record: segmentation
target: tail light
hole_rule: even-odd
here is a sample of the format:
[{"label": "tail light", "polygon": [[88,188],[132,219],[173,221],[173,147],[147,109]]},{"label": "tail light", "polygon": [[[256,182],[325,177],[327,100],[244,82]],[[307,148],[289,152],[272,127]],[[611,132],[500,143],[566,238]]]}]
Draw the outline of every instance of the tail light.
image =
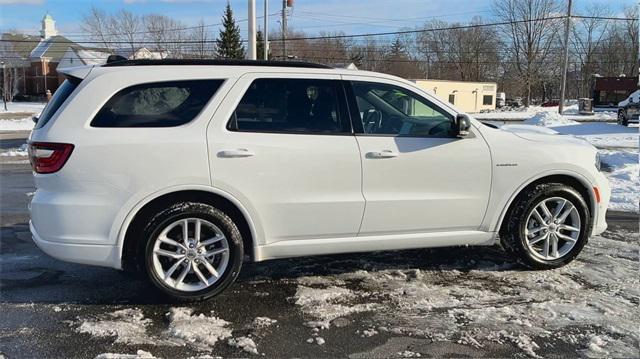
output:
[{"label": "tail light", "polygon": [[43,174],[53,173],[59,171],[64,165],[70,156],[74,148],[72,144],[41,142],[33,142],[28,145],[29,158],[33,169],[36,173]]}]

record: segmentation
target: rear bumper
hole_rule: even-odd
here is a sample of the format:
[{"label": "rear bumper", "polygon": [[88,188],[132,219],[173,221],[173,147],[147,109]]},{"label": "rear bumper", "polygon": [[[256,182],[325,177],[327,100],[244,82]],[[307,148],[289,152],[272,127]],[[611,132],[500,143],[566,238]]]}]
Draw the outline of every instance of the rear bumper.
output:
[{"label": "rear bumper", "polygon": [[64,261],[91,265],[108,267],[120,269],[119,251],[116,246],[91,244],[64,243],[47,241],[43,239],[38,233],[32,221],[30,221],[29,225],[33,240],[40,249],[51,257]]}]

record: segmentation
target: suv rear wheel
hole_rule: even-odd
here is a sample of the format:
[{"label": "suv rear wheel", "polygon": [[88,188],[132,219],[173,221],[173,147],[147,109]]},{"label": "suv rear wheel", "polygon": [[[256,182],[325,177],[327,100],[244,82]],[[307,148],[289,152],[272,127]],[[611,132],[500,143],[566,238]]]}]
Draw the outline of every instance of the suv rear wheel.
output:
[{"label": "suv rear wheel", "polygon": [[207,299],[220,293],[237,278],[242,264],[243,254],[242,238],[238,228],[230,217],[215,207],[203,203],[183,202],[175,204],[155,215],[144,230],[145,246],[144,266],[151,281],[164,293],[175,299],[186,301]]},{"label": "suv rear wheel", "polygon": [[538,269],[548,269],[560,267],[572,261],[580,252],[588,240],[590,224],[589,209],[581,195],[573,188],[563,184],[555,183],[539,184],[526,190],[518,196],[512,208],[508,214],[500,234],[503,246],[516,256],[518,260],[528,267]]}]

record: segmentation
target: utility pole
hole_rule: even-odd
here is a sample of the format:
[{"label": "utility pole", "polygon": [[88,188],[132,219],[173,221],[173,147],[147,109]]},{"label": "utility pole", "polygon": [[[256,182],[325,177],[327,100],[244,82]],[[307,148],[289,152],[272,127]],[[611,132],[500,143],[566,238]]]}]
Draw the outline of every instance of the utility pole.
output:
[{"label": "utility pole", "polygon": [[569,56],[569,48],[568,44],[571,20],[571,16],[572,0],[568,0],[568,5],[567,16],[565,22],[564,47],[565,45],[564,54],[564,61],[562,77],[561,92],[560,96],[559,109],[558,108],[559,114],[563,113],[565,97],[566,85],[568,68]]},{"label": "utility pole", "polygon": [[269,51],[268,46],[269,46],[268,37],[268,0],[264,0],[264,28],[263,32],[264,32],[263,36],[264,40],[264,51],[263,58],[264,60],[268,60],[268,55]]},{"label": "utility pole", "polygon": [[257,60],[256,51],[256,14],[255,12],[256,8],[255,4],[255,0],[248,0],[248,52],[247,56],[249,60]]},{"label": "utility pole", "polygon": [[282,43],[283,59],[286,60],[287,58],[286,42],[287,20],[286,12],[287,10],[287,0],[282,0]]}]

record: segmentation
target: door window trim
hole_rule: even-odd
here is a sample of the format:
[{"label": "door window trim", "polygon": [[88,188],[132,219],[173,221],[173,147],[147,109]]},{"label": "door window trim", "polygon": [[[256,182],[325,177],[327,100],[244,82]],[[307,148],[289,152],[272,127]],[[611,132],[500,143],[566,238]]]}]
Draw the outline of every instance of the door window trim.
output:
[{"label": "door window trim", "polygon": [[[252,78],[248,85],[243,91],[238,102],[233,109],[224,127],[226,131],[237,133],[275,134],[276,135],[304,135],[327,136],[354,136],[355,132],[353,123],[350,112],[350,108],[344,82],[340,79],[316,78],[311,76],[307,77],[276,77],[266,76],[264,77],[256,77]],[[264,79],[273,80],[299,80],[322,81],[329,81],[337,86],[338,106],[338,111],[341,118],[344,117],[344,121],[348,121],[349,127],[349,132],[320,132],[298,131],[245,130],[239,129],[237,126],[236,109],[242,101],[242,99],[255,81]]]},{"label": "door window trim", "polygon": [[389,137],[412,138],[448,139],[459,139],[457,135],[437,136],[414,135],[398,134],[385,134],[365,133],[358,107],[356,97],[352,85],[353,82],[359,82],[379,84],[398,87],[421,99],[434,108],[448,117],[454,126],[456,116],[450,112],[439,106],[430,100],[412,90],[394,83],[380,82],[373,79],[346,79],[348,80],[343,80],[347,95],[347,101],[350,109],[349,113],[352,120],[352,127],[355,129],[354,136],[371,137]]}]

